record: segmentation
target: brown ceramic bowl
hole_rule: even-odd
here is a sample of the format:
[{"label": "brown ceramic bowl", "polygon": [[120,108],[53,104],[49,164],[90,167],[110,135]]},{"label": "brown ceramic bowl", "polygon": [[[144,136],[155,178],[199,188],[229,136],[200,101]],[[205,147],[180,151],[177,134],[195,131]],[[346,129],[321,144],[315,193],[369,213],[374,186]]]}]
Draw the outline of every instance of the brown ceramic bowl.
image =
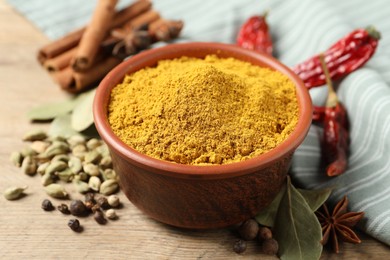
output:
[{"label": "brown ceramic bowl", "polygon": [[[125,61],[112,70],[103,80],[97,89],[93,109],[96,127],[100,135],[109,147],[113,160],[114,169],[118,173],[122,190],[133,204],[146,214],[155,219],[164,223],[179,227],[200,229],[225,227],[242,221],[254,216],[272,201],[280,189],[285,180],[294,150],[304,139],[311,123],[312,107],[310,96],[302,81],[288,68],[272,57],[251,51],[232,45],[216,43],[187,43],[183,44],[174,44],[140,53]],[[111,129],[107,117],[107,108],[112,88],[122,81],[125,74],[134,72],[147,66],[155,66],[158,60],[171,59],[183,56],[202,58],[209,54],[215,54],[220,57],[231,57],[276,70],[288,76],[296,86],[297,99],[299,103],[299,120],[295,129],[285,141],[272,150],[257,157],[240,162],[223,165],[207,166],[184,165],[155,159],[141,153],[129,147],[116,136]]]}]

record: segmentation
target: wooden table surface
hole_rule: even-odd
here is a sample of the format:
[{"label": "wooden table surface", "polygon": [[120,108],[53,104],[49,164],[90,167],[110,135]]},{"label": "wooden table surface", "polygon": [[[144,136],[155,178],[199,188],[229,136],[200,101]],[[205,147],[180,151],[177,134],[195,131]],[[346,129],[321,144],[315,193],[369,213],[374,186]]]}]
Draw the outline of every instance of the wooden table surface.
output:
[{"label": "wooden table surface", "polygon": [[[0,259],[203,259],[251,259],[255,258],[274,259],[277,257],[262,255],[256,242],[248,242],[248,249],[242,256],[233,252],[232,246],[237,237],[232,231],[227,229],[200,231],[183,230],[166,226],[151,219],[144,215],[127,200],[122,193],[118,193],[123,202],[123,208],[118,211],[119,219],[104,226],[98,225],[92,217],[80,219],[85,230],[81,233],[75,233],[68,228],[67,223],[70,216],[63,215],[57,211],[45,213],[40,206],[43,199],[47,198],[43,190],[38,176],[30,177],[22,173],[20,169],[12,165],[9,160],[10,153],[21,149],[26,146],[21,140],[24,133],[34,128],[47,128],[47,124],[31,124],[25,116],[26,112],[34,106],[50,101],[62,100],[66,96],[38,64],[35,57],[38,48],[48,42],[47,38],[24,18],[13,10],[4,0],[0,0],[0,131],[0,193],[9,186],[29,185],[27,196],[17,201],[8,201],[0,196]],[[384,259],[390,257],[390,248],[383,244],[361,233],[363,242],[359,245],[343,244],[341,247],[342,253],[335,255],[326,250],[323,254],[322,259]],[[57,206],[60,201],[52,199]]]}]

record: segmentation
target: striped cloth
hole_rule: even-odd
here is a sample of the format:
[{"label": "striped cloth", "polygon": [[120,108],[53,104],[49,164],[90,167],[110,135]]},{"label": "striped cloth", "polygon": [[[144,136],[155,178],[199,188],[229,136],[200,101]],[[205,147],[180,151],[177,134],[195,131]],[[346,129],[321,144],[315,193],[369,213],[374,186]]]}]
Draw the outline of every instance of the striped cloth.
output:
[{"label": "striped cloth", "polygon": [[[271,10],[268,19],[273,35],[276,56],[285,64],[292,66],[327,48],[336,41],[354,29],[372,24],[383,34],[376,55],[364,67],[346,77],[338,87],[338,95],[348,110],[351,126],[351,142],[348,172],[338,177],[326,178],[320,160],[320,145],[319,140],[322,134],[322,128],[313,125],[304,143],[296,150],[291,171],[295,183],[306,188],[323,188],[329,186],[335,188],[331,200],[336,201],[347,195],[350,201],[350,210],[366,212],[361,228],[367,233],[389,245],[390,240],[390,85],[390,6],[386,0],[377,0],[373,1],[361,0],[244,0],[207,1],[199,0],[184,1],[176,0],[159,0],[154,3],[155,8],[161,12],[164,17],[185,20],[185,25],[181,41],[212,41],[233,43],[239,27],[250,15],[259,14],[266,10]],[[65,1],[37,0],[26,1],[22,0],[7,0],[52,39],[59,37],[70,31],[83,25],[88,21],[95,4],[94,1],[69,0]],[[315,104],[322,105],[326,97],[326,86],[310,90]],[[132,1],[122,0],[119,6],[123,6]]]}]

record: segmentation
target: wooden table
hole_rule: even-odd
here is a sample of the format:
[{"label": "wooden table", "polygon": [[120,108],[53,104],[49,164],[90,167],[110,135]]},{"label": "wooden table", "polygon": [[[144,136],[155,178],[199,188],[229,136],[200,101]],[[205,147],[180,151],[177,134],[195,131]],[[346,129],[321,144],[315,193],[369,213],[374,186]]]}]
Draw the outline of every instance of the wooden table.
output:
[{"label": "wooden table", "polygon": [[[10,153],[21,149],[27,145],[20,140],[24,133],[34,128],[48,128],[45,124],[31,124],[24,115],[32,107],[48,101],[62,100],[66,96],[38,64],[35,57],[38,48],[48,42],[47,38],[24,18],[13,10],[4,0],[0,0],[0,120],[1,124],[0,133],[1,142],[0,149],[0,189],[2,193],[7,186],[29,185],[27,196],[17,201],[8,201],[0,196],[0,259],[202,259],[249,259],[256,258],[273,259],[277,257],[262,255],[256,242],[249,242],[247,251],[241,256],[233,252],[232,246],[237,237],[230,229],[200,231],[190,231],[169,227],[153,220],[144,215],[137,209],[120,193],[124,208],[118,210],[119,219],[104,226],[98,225],[92,217],[80,219],[85,231],[76,234],[66,226],[70,216],[63,215],[57,211],[45,212],[41,209],[41,201],[47,197],[43,190],[38,176],[30,177],[23,174],[19,168],[13,166],[9,160]],[[363,241],[361,245],[342,244],[342,254],[335,255],[325,251],[322,259],[344,258],[349,259],[362,259],[373,258],[382,259],[390,256],[390,248],[383,244],[361,233]],[[52,199],[57,206],[60,201]]]}]

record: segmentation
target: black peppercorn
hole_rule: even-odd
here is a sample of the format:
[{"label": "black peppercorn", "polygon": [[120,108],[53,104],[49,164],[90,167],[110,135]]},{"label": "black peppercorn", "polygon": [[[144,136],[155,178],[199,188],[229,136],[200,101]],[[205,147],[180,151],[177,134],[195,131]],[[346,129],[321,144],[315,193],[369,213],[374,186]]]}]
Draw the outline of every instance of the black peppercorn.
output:
[{"label": "black peppercorn", "polygon": [[91,209],[91,210],[94,214],[96,211],[100,211],[101,209],[99,204],[95,204]]},{"label": "black peppercorn", "polygon": [[66,204],[62,204],[57,207],[57,208],[61,213],[66,214],[70,214],[70,212],[68,206]]},{"label": "black peppercorn", "polygon": [[103,213],[99,210],[97,210],[94,214],[94,218],[96,222],[102,225],[106,224],[107,221],[106,218],[105,218]]},{"label": "black peppercorn", "polygon": [[89,192],[85,194],[84,199],[85,202],[90,202],[94,204],[96,203],[95,198],[95,193],[91,192]]},{"label": "black peppercorn", "polygon": [[261,242],[265,240],[271,239],[273,237],[271,229],[267,227],[260,227],[258,233],[258,238],[259,242]]},{"label": "black peppercorn", "polygon": [[108,202],[107,198],[102,196],[103,197],[99,197],[96,202],[97,202],[97,204],[101,207],[99,208],[105,209],[109,209],[110,207],[109,203]]},{"label": "black peppercorn", "polygon": [[259,230],[259,226],[257,222],[253,219],[249,219],[243,223],[238,229],[238,231],[242,239],[247,240],[251,240],[255,239],[257,235]]},{"label": "black peppercorn", "polygon": [[96,203],[95,198],[94,199],[95,194],[90,192],[85,195],[85,206],[89,209],[91,210],[92,208]]},{"label": "black peppercorn", "polygon": [[85,201],[90,201],[94,202],[95,198],[94,200],[95,194],[93,192],[89,192],[85,194]]},{"label": "black peppercorn", "polygon": [[54,210],[54,208],[50,200],[46,199],[45,198],[42,202],[42,206],[41,204],[42,209],[46,211],[50,211]]},{"label": "black peppercorn", "polygon": [[238,254],[240,254],[246,251],[247,245],[246,241],[239,239],[241,240],[238,240],[234,243],[233,248],[234,252]]},{"label": "black peppercorn", "polygon": [[73,231],[77,232],[81,231],[80,223],[78,219],[71,219],[68,221],[68,225]]},{"label": "black peppercorn", "polygon": [[276,255],[278,251],[279,248],[278,243],[275,239],[271,238],[272,239],[265,240],[263,241],[262,246],[262,252],[269,255]]},{"label": "black peppercorn", "polygon": [[92,211],[92,208],[97,204],[94,204],[89,201],[87,202],[85,202],[84,205],[86,206],[87,210]]},{"label": "black peppercorn", "polygon": [[70,205],[70,211],[72,215],[77,216],[83,216],[87,214],[87,209],[83,202],[80,200],[73,200]]}]

